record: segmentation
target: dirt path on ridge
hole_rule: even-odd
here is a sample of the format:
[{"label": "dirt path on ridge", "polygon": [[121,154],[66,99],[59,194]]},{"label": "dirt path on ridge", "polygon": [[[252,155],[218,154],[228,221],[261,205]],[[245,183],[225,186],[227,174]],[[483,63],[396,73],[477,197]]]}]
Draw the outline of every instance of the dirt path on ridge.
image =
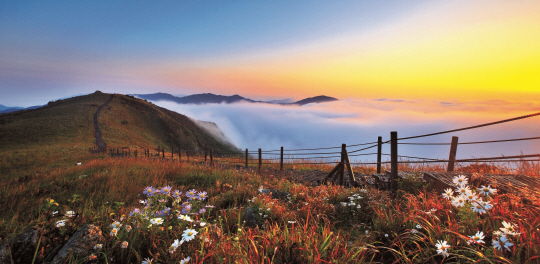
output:
[{"label": "dirt path on ridge", "polygon": [[108,104],[113,99],[114,95],[113,93],[110,98],[103,104],[99,107],[93,117],[94,126],[95,130],[95,139],[98,149],[103,150],[105,150],[106,149],[106,145],[103,141],[101,133],[98,122],[99,114],[102,108]]}]

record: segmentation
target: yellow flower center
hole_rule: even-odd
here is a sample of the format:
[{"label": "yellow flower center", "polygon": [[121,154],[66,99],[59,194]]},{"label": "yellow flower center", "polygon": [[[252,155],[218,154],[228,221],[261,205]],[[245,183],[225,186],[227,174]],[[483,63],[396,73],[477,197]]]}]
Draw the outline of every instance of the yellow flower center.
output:
[{"label": "yellow flower center", "polygon": [[192,232],[188,232],[188,236],[191,236],[192,234]]}]

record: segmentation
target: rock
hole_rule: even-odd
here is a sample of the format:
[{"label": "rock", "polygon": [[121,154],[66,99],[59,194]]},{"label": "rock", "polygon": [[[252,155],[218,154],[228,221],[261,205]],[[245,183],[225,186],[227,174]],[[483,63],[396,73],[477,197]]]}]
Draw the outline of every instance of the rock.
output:
[{"label": "rock", "polygon": [[245,222],[245,226],[248,227],[256,227],[257,225],[257,216],[254,210],[250,207],[248,207],[244,215],[243,219]]},{"label": "rock", "polygon": [[104,239],[101,230],[97,227],[93,225],[88,224],[80,228],[70,239],[62,248],[58,254],[54,258],[50,264],[62,264],[66,262],[69,258],[78,259],[82,259],[87,257],[94,252],[94,247],[96,244],[103,243]]},{"label": "rock", "polygon": [[276,189],[264,189],[260,191],[260,192],[264,194],[271,194],[273,199],[276,199],[281,200],[287,202],[290,195],[291,194],[287,192],[283,192]]},{"label": "rock", "polygon": [[13,262],[11,262],[10,253],[14,263],[32,263],[36,249],[38,245],[39,240],[43,233],[42,229],[35,227],[29,227],[20,234],[10,240],[5,244],[0,247],[0,264],[9,264]]}]

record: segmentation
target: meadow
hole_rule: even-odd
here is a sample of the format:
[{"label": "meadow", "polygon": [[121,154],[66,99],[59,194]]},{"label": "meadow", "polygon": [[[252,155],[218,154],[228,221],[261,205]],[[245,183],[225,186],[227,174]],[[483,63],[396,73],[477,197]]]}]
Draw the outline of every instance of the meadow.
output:
[{"label": "meadow", "polygon": [[[348,188],[330,185],[313,187],[249,170],[149,158],[113,158],[99,154],[87,154],[79,150],[78,155],[64,156],[62,161],[55,162],[56,156],[43,157],[30,164],[27,159],[11,157],[11,173],[3,179],[0,194],[0,236],[5,242],[29,226],[42,227],[45,235],[35,252],[34,263],[41,263],[54,249],[63,244],[84,224],[94,224],[102,230],[105,239],[90,255],[70,258],[70,263],[455,263],[538,263],[540,252],[540,202],[534,197],[498,193],[490,186],[470,186],[464,183],[461,190],[449,190],[446,194],[434,192],[413,178],[401,181],[396,194],[369,188]],[[530,175],[537,175],[540,166],[539,162],[521,162],[517,171]],[[470,171],[474,168],[489,168],[493,172],[509,172],[510,167],[499,164],[475,167],[458,167],[458,171]],[[400,170],[444,170],[439,166],[431,166],[401,163]],[[329,170],[332,166],[296,165],[295,170]],[[375,167],[354,167],[357,172],[375,172]],[[274,197],[264,189],[275,189],[287,195]],[[16,162],[27,164],[18,172]],[[246,222],[245,216],[247,211],[252,217]]]}]

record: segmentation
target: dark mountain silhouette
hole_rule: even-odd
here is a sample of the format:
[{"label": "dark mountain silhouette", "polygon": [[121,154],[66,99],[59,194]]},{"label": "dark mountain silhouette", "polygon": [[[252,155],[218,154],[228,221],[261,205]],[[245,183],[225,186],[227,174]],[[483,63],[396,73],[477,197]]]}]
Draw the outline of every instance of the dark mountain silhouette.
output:
[{"label": "dark mountain silhouette", "polygon": [[335,101],[339,100],[336,98],[326,96],[314,96],[316,97],[312,97],[301,100],[294,103],[295,104],[300,105],[304,105],[312,103],[321,103]]},{"label": "dark mountain silhouette", "polygon": [[0,105],[0,114],[5,113],[16,112],[14,111],[25,110],[36,109],[42,107],[43,107],[43,105],[27,107],[28,108],[20,107],[9,107],[2,105]]},{"label": "dark mountain silhouette", "polygon": [[142,99],[151,100],[163,100],[172,101],[181,104],[200,104],[217,103],[215,104],[224,103],[235,103],[243,101],[252,102],[256,102],[238,95],[227,96],[211,94],[212,93],[197,94],[181,97],[177,97],[170,94],[164,93],[155,93],[153,94],[134,94],[132,95]]},{"label": "dark mountain silhouette", "polygon": [[132,95],[142,99],[157,101],[160,100],[165,100],[175,102],[181,104],[199,104],[222,103],[226,103],[228,104],[241,102],[260,103],[264,103],[286,105],[304,105],[312,103],[320,103],[334,101],[339,100],[333,97],[323,96],[319,96],[307,98],[296,102],[290,103],[285,103],[273,100],[274,101],[257,101],[237,95],[227,96],[211,94],[212,93],[196,94],[182,97],[178,97],[165,93],[155,93],[153,94],[132,94]]}]

